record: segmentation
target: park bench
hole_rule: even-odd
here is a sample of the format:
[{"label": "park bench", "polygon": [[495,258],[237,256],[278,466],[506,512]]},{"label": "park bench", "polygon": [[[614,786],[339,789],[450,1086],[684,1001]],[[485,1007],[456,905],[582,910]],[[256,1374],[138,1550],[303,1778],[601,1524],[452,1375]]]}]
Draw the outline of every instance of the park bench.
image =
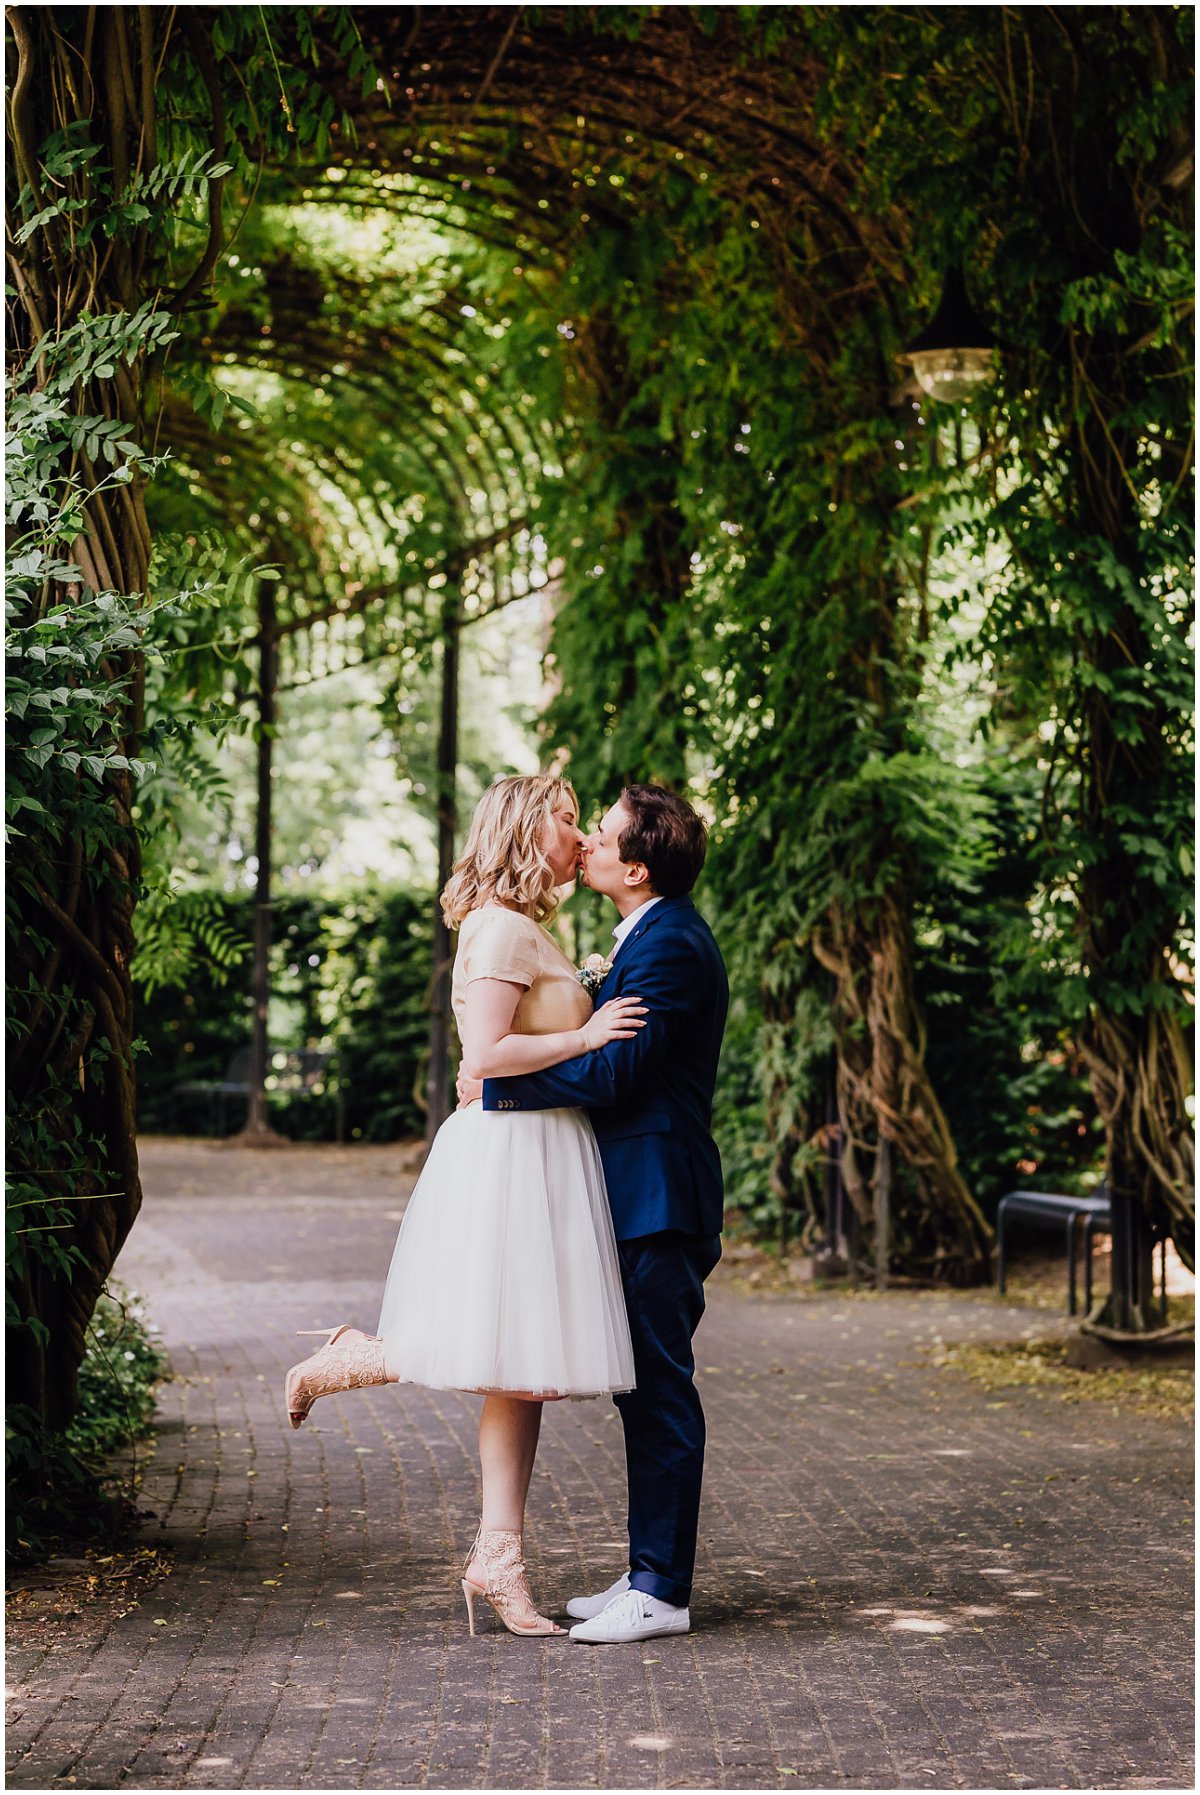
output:
[{"label": "park bench", "polygon": [[[223,1077],[219,1079],[185,1081],[174,1088],[171,1097],[173,1112],[186,1100],[204,1099],[206,1104],[206,1133],[222,1137],[227,1133],[228,1107],[231,1099],[248,1103],[251,1091],[250,1073],[252,1056],[250,1046],[237,1048],[230,1058]],[[320,1078],[332,1056],[328,1049],[304,1049],[285,1055],[272,1054],[271,1073],[275,1080],[274,1089],[293,1095],[303,1095],[311,1091]],[[337,1135],[342,1138],[341,1105],[339,1100]]]},{"label": "park bench", "polygon": [[206,1110],[206,1134],[223,1136],[226,1132],[229,1099],[248,1101],[251,1089],[249,1077],[251,1065],[251,1048],[247,1045],[235,1050],[229,1060],[223,1077],[215,1080],[190,1080],[182,1082],[171,1091],[171,1108],[173,1122],[177,1119],[179,1108],[199,1099],[204,1101]]},{"label": "park bench", "polygon": [[1031,1191],[1014,1191],[1000,1200],[997,1219],[997,1280],[999,1293],[1003,1296],[1006,1286],[1006,1235],[1012,1218],[1020,1217],[1055,1224],[1065,1224],[1068,1259],[1068,1312],[1073,1317],[1077,1312],[1077,1248],[1081,1222],[1085,1270],[1085,1312],[1090,1312],[1092,1300],[1092,1246],[1096,1231],[1111,1233],[1111,1210],[1102,1184],[1097,1194],[1089,1197],[1076,1197]]}]

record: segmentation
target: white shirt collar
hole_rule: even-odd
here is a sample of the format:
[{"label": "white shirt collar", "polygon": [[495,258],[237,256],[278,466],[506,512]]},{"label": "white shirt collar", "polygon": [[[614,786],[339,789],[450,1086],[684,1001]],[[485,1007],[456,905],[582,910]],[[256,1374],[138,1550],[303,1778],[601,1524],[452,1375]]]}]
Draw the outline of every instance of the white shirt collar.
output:
[{"label": "white shirt collar", "polygon": [[618,948],[622,945],[625,938],[658,902],[662,901],[660,896],[653,896],[623,919],[612,931]]}]

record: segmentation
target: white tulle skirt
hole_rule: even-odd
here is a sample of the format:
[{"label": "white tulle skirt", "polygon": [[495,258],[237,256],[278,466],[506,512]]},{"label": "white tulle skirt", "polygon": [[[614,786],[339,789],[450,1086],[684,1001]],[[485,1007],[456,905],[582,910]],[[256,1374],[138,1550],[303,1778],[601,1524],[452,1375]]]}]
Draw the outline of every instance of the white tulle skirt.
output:
[{"label": "white tulle skirt", "polygon": [[549,1396],[591,1397],[634,1388],[633,1358],[611,1217],[597,1146],[588,1118],[576,1108],[533,1112],[485,1112],[478,1104],[453,1113],[439,1130],[402,1221],[385,1288],[378,1331],[402,1382],[459,1390],[504,1390]]}]

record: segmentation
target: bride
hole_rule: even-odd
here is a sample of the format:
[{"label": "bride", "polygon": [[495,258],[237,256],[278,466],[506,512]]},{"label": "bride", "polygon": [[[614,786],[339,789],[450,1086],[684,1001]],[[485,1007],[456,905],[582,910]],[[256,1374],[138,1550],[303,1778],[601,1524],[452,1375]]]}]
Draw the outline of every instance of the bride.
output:
[{"label": "bride", "polygon": [[[543,1635],[563,1631],[535,1609],[522,1560],[524,1513],[545,1400],[622,1392],[634,1387],[633,1357],[603,1171],[589,1120],[578,1108],[500,1113],[476,1105],[454,1112],[439,1130],[403,1219],[385,1288],[377,1336],[344,1325],[331,1331],[324,1347],[287,1373],[286,1400],[291,1425],[299,1428],[318,1397],[355,1387],[401,1381],[484,1394],[478,1437],[484,1499],[479,1529],[461,1580],[473,1634],[473,1599],[483,1594],[512,1633]],[[550,1068],[640,1030],[646,1012],[637,998],[620,998],[593,1010],[571,964],[542,925],[555,912],[558,889],[573,882],[583,845],[574,790],[560,777],[541,775],[498,779],[479,801],[465,847],[440,898],[447,925],[461,931],[451,985],[466,1074],[483,1079]]]}]

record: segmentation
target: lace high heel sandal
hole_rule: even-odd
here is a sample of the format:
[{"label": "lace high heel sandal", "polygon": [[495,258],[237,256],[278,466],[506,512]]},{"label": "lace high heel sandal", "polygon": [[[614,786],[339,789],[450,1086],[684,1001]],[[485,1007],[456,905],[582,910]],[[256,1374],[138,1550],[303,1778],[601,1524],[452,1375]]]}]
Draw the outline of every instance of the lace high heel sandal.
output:
[{"label": "lace high heel sandal", "polygon": [[464,1567],[462,1587],[466,1602],[471,1636],[475,1637],[474,1600],[479,1595],[488,1601],[507,1630],[516,1635],[538,1637],[564,1634],[564,1630],[536,1610],[529,1587],[522,1552],[522,1536],[516,1532],[497,1530],[484,1531],[481,1527]]},{"label": "lace high heel sandal", "polygon": [[327,1342],[308,1358],[289,1369],[285,1383],[285,1400],[291,1428],[298,1429],[319,1397],[349,1389],[388,1383],[382,1341],[344,1324],[332,1330],[304,1330],[301,1334],[324,1334]]}]

